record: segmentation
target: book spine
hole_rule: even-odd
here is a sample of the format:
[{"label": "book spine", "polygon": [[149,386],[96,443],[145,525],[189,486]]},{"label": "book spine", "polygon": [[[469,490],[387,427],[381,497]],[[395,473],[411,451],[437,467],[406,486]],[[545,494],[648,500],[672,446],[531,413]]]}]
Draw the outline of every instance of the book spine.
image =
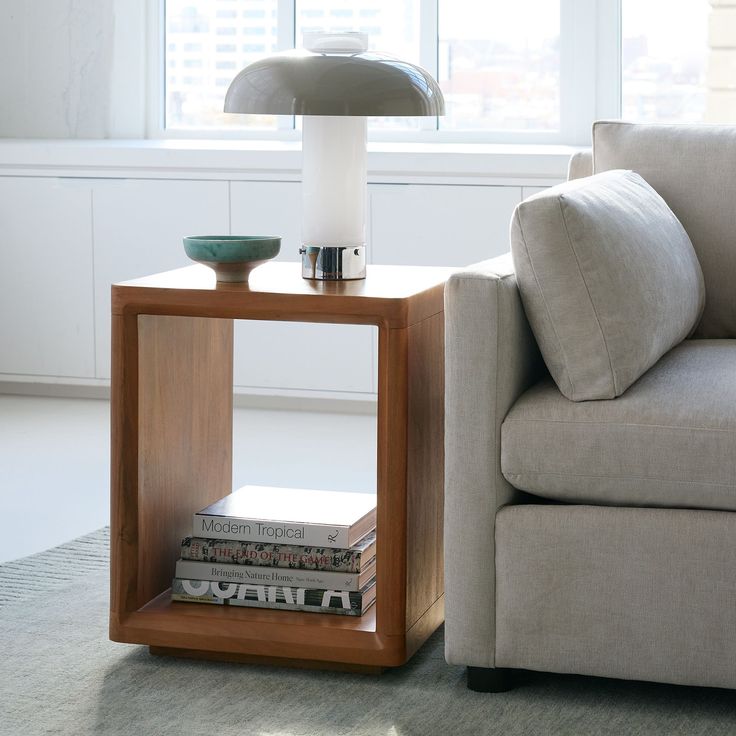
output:
[{"label": "book spine", "polygon": [[334,589],[344,591],[357,591],[359,587],[359,577],[355,574],[335,572],[311,571],[258,567],[229,564],[215,564],[207,562],[180,560],[176,563],[176,578],[230,582],[272,586],[282,586],[311,589]]},{"label": "book spine", "polygon": [[208,539],[199,537],[188,537],[181,541],[181,559],[197,561],[308,570],[317,570],[348,573],[359,573],[361,568],[362,551],[340,548],[331,548],[289,545],[231,540]]},{"label": "book spine", "polygon": [[344,615],[359,616],[363,614],[363,592],[353,592],[291,588],[287,586],[269,586],[182,579],[175,578],[172,583],[172,600],[177,601],[299,611],[306,611]]},{"label": "book spine", "polygon": [[349,547],[347,528],[312,524],[297,524],[240,518],[213,516],[195,513],[193,523],[193,536],[209,537],[244,541],[277,543],[282,542],[307,546],[316,546],[334,548]]}]

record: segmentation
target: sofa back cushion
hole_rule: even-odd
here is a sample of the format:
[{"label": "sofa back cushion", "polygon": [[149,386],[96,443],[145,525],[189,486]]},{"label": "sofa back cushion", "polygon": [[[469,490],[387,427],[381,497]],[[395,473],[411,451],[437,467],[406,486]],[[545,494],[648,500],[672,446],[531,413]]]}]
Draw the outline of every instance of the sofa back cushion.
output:
[{"label": "sofa back cushion", "polygon": [[520,292],[527,316],[549,370],[563,395],[572,400],[609,399],[620,395],[666,352],[690,334],[700,318],[704,302],[703,276],[688,235],[662,198],[636,172],[617,170],[561,184],[531,197],[516,207],[511,226],[511,246]]},{"label": "sofa back cushion", "polygon": [[736,331],[736,126],[686,125],[651,125],[604,121],[595,123],[593,130],[593,173],[616,169],[631,169],[637,172],[662,196],[687,231],[701,265],[705,282],[706,302],[702,318],[693,336],[705,338],[735,338]]}]

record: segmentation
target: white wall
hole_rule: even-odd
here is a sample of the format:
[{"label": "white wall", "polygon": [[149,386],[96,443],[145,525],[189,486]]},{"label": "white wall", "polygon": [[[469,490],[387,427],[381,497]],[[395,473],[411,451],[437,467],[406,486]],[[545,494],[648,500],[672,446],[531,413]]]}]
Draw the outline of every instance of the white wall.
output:
[{"label": "white wall", "polygon": [[146,45],[145,0],[2,0],[0,13],[0,137],[33,138],[82,138],[143,137],[145,133],[145,71]]}]

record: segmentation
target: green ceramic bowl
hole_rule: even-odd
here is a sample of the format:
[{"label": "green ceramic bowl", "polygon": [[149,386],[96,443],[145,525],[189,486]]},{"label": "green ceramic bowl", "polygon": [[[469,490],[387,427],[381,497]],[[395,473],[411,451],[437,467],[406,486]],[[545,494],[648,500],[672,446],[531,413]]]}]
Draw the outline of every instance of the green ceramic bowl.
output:
[{"label": "green ceramic bowl", "polygon": [[183,238],[184,249],[188,257],[194,261],[208,266],[215,271],[217,282],[245,282],[253,269],[278,255],[280,251],[281,237],[259,236],[224,236],[193,236]]}]

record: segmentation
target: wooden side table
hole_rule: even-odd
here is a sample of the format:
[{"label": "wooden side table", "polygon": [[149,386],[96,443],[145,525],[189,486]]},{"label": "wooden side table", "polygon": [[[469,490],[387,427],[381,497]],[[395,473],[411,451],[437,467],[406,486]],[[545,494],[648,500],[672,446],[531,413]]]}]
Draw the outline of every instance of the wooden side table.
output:
[{"label": "wooden side table", "polygon": [[[452,269],[371,266],[365,281],[314,282],[301,279],[299,264],[270,262],[253,272],[249,284],[216,284],[211,270],[197,265],[112,286],[112,366],[111,593],[110,638],[116,641],[150,645],[152,653],[247,661],[261,661],[374,670],[403,664],[444,620],[442,552],[443,518],[444,284]],[[378,329],[377,504],[377,603],[362,617],[171,603],[169,589],[182,537],[191,533],[192,513],[231,491],[233,318],[377,325]]]}]

